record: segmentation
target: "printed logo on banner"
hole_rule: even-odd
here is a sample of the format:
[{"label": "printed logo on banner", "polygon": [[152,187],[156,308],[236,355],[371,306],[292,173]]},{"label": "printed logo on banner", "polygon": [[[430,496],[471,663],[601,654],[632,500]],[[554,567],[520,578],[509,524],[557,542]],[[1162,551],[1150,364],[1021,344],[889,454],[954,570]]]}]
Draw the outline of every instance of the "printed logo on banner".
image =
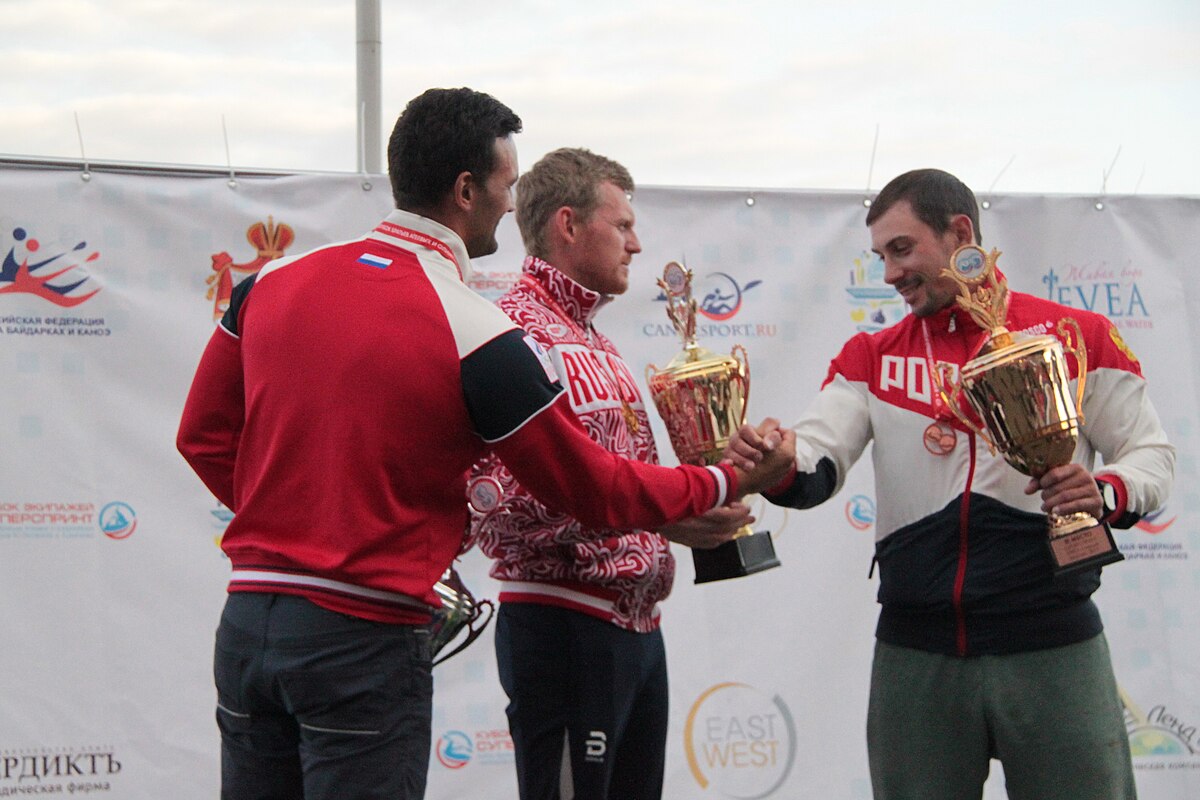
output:
[{"label": "printed logo on banner", "polygon": [[96,251],[85,254],[88,244],[82,240],[70,250],[46,255],[39,253],[42,244],[21,226],[11,231],[12,242],[0,268],[0,294],[31,294],[60,307],[72,307],[84,303],[100,291],[100,287],[94,285],[84,264],[95,262],[100,254]]},{"label": "printed logo on banner", "polygon": [[688,766],[695,782],[703,789],[713,788],[723,797],[745,800],[775,796],[785,782],[795,763],[797,740],[793,718],[787,705],[778,694],[769,695],[747,684],[735,682],[722,682],[704,690],[692,705],[685,724],[684,743]]},{"label": "printed logo on banner", "polygon": [[0,797],[57,794],[61,796],[97,792],[111,792],[121,784],[114,782],[124,769],[111,747],[38,747],[28,748],[0,749]]},{"label": "printed logo on banner", "polygon": [[1167,506],[1145,516],[1129,530],[1114,529],[1114,533],[1119,535],[1119,550],[1129,560],[1152,560],[1158,562],[1186,562],[1189,558],[1189,551],[1184,542],[1178,539],[1179,528],[1172,529],[1178,517],[1169,512]]},{"label": "printed logo on banner", "polygon": [[853,266],[849,271],[846,290],[850,307],[850,317],[859,332],[874,332],[899,322],[906,314],[906,305],[895,289],[884,282],[884,264],[879,255],[865,249],[853,261]]},{"label": "printed logo on banner", "polygon": [[460,769],[470,762],[481,764],[512,764],[514,760],[514,746],[509,732],[505,729],[495,729],[477,730],[472,734],[458,729],[451,729],[441,735],[435,745],[435,754],[438,761],[447,769]]},{"label": "printed logo on banner", "polygon": [[214,543],[223,558],[227,559],[227,557],[221,549],[221,545],[225,531],[234,516],[233,512],[221,502],[217,501],[216,507],[210,511],[211,518],[214,529],[218,531],[213,538]]},{"label": "printed logo on banner", "polygon": [[466,283],[473,290],[493,303],[511,289],[521,278],[521,272],[475,272]]},{"label": "printed logo on banner", "polygon": [[[26,296],[31,295],[60,308],[71,308],[87,302],[100,292],[101,288],[93,279],[86,266],[99,260],[99,251],[89,251],[86,241],[79,242],[71,249],[48,254],[41,253],[44,245],[24,227],[17,227],[10,232],[6,255],[0,265],[0,295]],[[103,317],[84,317],[54,314],[47,316],[35,313],[0,314],[0,333],[9,336],[40,336],[107,337],[112,333]]]},{"label": "printed logo on banner", "polygon": [[1042,277],[1048,299],[1066,306],[1100,313],[1108,318],[1120,329],[1147,329],[1155,326],[1139,282],[1144,276],[1143,270],[1129,262],[1121,267],[1102,262],[1076,265],[1066,264],[1056,269],[1051,267]]},{"label": "printed logo on banner", "polygon": [[[742,315],[746,308],[745,298],[749,291],[758,287],[764,282],[760,279],[752,279],[743,284],[730,274],[723,272],[714,272],[694,279],[693,296],[697,303],[698,319],[696,329],[697,339],[716,338],[773,338],[778,336],[778,324],[749,321],[743,316],[737,323],[731,320]],[[661,322],[647,322],[642,325],[642,334],[647,337],[667,337],[674,338],[678,336],[672,324],[665,320]],[[666,303],[666,295],[661,291],[652,300],[657,303]]]},{"label": "printed logo on banner", "polygon": [[234,263],[229,253],[224,251],[211,255],[211,269],[214,274],[207,277],[206,282],[208,288],[205,298],[213,301],[213,320],[220,320],[229,306],[233,288],[239,283],[257,272],[268,262],[284,255],[287,249],[295,240],[294,230],[287,224],[275,224],[272,216],[268,216],[267,222],[255,222],[246,231],[245,238],[257,251],[256,258],[244,263]]},{"label": "printed logo on banner", "polygon": [[1135,769],[1140,770],[1159,770],[1200,769],[1200,736],[1196,721],[1186,719],[1165,704],[1156,705],[1145,714],[1122,688],[1120,692],[1125,722]]},{"label": "printed logo on banner", "polygon": [[845,515],[847,520],[854,529],[861,531],[869,530],[874,525],[876,518],[876,508],[873,499],[864,495],[854,495],[847,502],[845,508]]},{"label": "printed logo on banner", "polygon": [[129,538],[137,527],[136,511],[128,504],[120,501],[101,503],[89,501],[68,502],[56,501],[39,502],[0,501],[0,539],[31,539],[64,540],[93,539],[103,533],[108,539],[119,540]]},{"label": "printed logo on banner", "polygon": [[470,762],[473,752],[473,741],[466,733],[456,730],[444,732],[436,744],[436,757],[441,764],[450,769],[460,769]]},{"label": "printed logo on banner", "polygon": [[107,503],[101,510],[99,516],[99,525],[102,532],[111,539],[124,539],[132,535],[137,526],[137,518],[136,513],[132,507],[126,503],[118,501]]}]

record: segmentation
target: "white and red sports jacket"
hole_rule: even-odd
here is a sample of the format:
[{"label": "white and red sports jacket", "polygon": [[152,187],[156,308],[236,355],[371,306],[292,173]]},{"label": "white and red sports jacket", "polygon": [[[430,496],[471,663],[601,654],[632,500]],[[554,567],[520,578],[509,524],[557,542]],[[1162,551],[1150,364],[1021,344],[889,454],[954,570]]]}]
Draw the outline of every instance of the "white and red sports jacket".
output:
[{"label": "white and red sports jacket", "polygon": [[[871,441],[876,490],[876,557],[880,571],[878,639],[891,644],[957,655],[999,654],[1049,648],[1084,640],[1103,630],[1098,612],[1090,596],[1100,584],[1100,569],[1054,579],[1040,495],[1023,493],[1029,480],[954,418],[930,382],[930,364],[943,362],[960,367],[978,352],[987,335],[965,312],[952,307],[923,319],[910,314],[891,328],[851,338],[831,364],[823,389],[797,424],[798,475],[789,487],[769,494],[773,503],[808,508],[836,494],[848,471]],[[1110,321],[1100,315],[1013,292],[1006,325],[1014,333],[1055,335],[1059,319],[1070,316],[1079,322],[1087,351],[1087,377],[1082,406],[1084,422],[1073,459],[1091,470],[1097,454],[1104,460],[1098,476],[1116,486],[1119,506],[1104,521],[1125,528],[1164,503],[1173,479],[1174,454],[1147,394],[1139,364]],[[927,447],[926,430],[938,419],[948,432],[938,446]],[[1068,357],[1073,384],[1078,380],[1077,361]]]},{"label": "white and red sports jacket", "polygon": [[[499,596],[500,602],[528,602],[559,606],[595,616],[632,631],[649,632],[659,627],[660,611],[657,604],[671,591],[675,566],[667,540],[653,531],[617,529],[588,525],[571,516],[548,509],[527,490],[494,454],[478,464],[473,474],[497,480],[503,492],[496,507],[473,516],[472,532],[482,550],[495,560],[490,575],[506,583]],[[612,298],[587,289],[541,259],[526,257],[520,282],[496,302],[499,307],[547,351],[568,393],[572,410],[592,439],[615,454],[649,463],[659,463],[646,409],[631,372],[611,341],[592,326],[595,315]]]},{"label": "white and red sports jacket", "polygon": [[183,412],[177,447],[210,490],[235,513],[221,544],[233,564],[229,590],[298,594],[332,610],[382,622],[422,622],[437,601],[431,589],[459,552],[467,522],[466,473],[490,447],[535,495],[594,526],[656,526],[712,509],[737,489],[729,468],[662,468],[619,457],[596,445],[583,430],[538,346],[501,312],[463,284],[462,271],[470,268],[465,246],[454,232],[429,219],[397,210],[365,237],[271,262],[237,289],[202,357]]}]

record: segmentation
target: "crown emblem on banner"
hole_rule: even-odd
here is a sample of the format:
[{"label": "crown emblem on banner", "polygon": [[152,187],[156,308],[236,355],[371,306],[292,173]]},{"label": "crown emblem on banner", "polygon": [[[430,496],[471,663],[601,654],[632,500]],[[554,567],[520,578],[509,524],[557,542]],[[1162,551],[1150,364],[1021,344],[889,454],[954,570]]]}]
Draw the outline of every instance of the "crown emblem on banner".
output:
[{"label": "crown emblem on banner", "polygon": [[257,257],[246,263],[234,263],[232,257],[225,251],[211,255],[213,274],[205,280],[208,287],[206,299],[213,300],[213,318],[218,321],[228,308],[235,283],[234,274],[241,276],[237,282],[252,274],[256,273],[268,262],[284,255],[286,250],[295,241],[295,234],[292,227],[284,223],[276,224],[271,215],[266,222],[259,221],[249,226],[246,232],[246,240],[257,250]]},{"label": "crown emblem on banner", "polygon": [[248,228],[246,235],[247,241],[256,248],[260,258],[271,260],[282,256],[286,250],[294,241],[295,235],[293,229],[287,224],[275,225],[273,217],[269,216],[267,223],[257,222]]}]

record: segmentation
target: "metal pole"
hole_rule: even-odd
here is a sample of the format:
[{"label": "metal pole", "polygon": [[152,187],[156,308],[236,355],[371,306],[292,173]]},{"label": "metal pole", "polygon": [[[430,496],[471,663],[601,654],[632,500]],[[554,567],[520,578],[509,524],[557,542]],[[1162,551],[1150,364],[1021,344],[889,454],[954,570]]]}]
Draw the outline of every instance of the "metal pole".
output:
[{"label": "metal pole", "polygon": [[358,152],[358,166],[360,171],[372,174],[381,174],[381,138],[381,33],[379,0],[356,0],[357,84]]}]

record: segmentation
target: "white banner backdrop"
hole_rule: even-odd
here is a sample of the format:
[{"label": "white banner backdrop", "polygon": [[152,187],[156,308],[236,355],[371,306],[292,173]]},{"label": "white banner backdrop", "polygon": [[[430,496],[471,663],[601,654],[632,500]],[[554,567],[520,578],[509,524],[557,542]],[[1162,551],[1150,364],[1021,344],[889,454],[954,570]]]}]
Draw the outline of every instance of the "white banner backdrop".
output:
[{"label": "white banner backdrop", "polygon": [[[174,436],[182,403],[223,292],[274,256],[362,234],[391,208],[386,178],[325,175],[227,178],[78,172],[0,167],[0,360],[7,389],[0,398],[0,596],[4,607],[0,669],[0,796],[78,791],[116,798],[210,798],[218,793],[218,737],[213,716],[211,645],[229,568],[216,544],[229,518],[174,451]],[[1179,452],[1176,489],[1166,509],[1116,538],[1128,560],[1108,568],[1098,595],[1126,704],[1140,795],[1151,800],[1200,796],[1200,653],[1195,610],[1200,600],[1200,499],[1196,488],[1200,275],[1186,259],[1200,249],[1200,199],[1140,197],[1095,197],[993,196],[980,225],[1014,288],[1110,316],[1140,359],[1165,426]],[[867,688],[876,611],[871,565],[875,501],[869,459],[863,458],[838,496],[816,510],[789,513],[761,506],[758,526],[772,530],[783,567],[741,580],[694,586],[689,553],[680,547],[676,589],[663,608],[673,702],[665,795],[673,800],[743,798],[869,799],[864,736]],[[680,347],[653,282],[667,260],[684,259],[696,274],[702,344],[720,353],[742,343],[752,362],[751,419],[774,415],[789,423],[817,390],[831,358],[854,331],[890,325],[906,312],[869,250],[862,197],[852,193],[772,192],[646,188],[634,200],[644,252],[635,258],[630,290],[598,318],[635,370],[666,363]],[[488,631],[473,647],[437,668],[429,798],[511,798],[516,793],[512,754]],[[512,285],[522,257],[512,217],[502,225],[500,253],[478,262],[475,288],[493,298]],[[460,568],[478,597],[496,596],[485,559],[472,552]],[[998,765],[984,796],[1005,797]],[[664,459],[673,461],[663,427],[655,420]]]}]

